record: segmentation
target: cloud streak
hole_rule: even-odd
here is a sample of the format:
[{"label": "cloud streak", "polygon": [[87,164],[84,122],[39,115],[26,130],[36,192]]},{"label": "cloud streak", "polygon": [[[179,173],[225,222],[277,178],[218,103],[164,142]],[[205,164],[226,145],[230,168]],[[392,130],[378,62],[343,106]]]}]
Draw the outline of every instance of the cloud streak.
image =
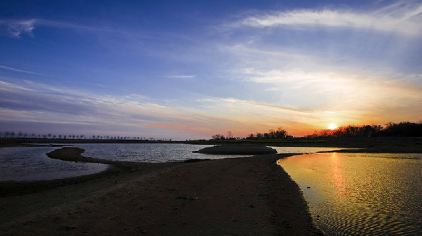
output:
[{"label": "cloud streak", "polygon": [[34,19],[29,19],[25,20],[0,20],[0,29],[2,28],[11,36],[16,38],[20,38],[23,34],[32,35],[32,33],[35,28],[35,24],[36,20]]},{"label": "cloud streak", "polygon": [[187,75],[183,74],[180,74],[176,75],[171,75],[165,76],[168,78],[173,79],[188,80],[193,79],[197,76],[194,75],[186,74]]},{"label": "cloud streak", "polygon": [[[399,106],[399,104],[419,104],[422,100],[420,93],[421,87],[417,80],[421,75],[387,74],[375,74],[353,71],[348,71],[331,68],[332,69],[324,71],[323,69],[317,70],[292,69],[280,70],[259,70],[252,68],[245,68],[243,71],[243,77],[246,81],[270,85],[270,88],[278,88],[278,91],[285,91],[291,93],[307,94],[307,97],[313,100],[317,97],[317,102],[313,106],[317,108],[329,107],[340,109],[343,107],[349,109],[359,108],[368,110],[392,106]],[[394,94],[394,101],[388,99]],[[312,104],[312,101],[306,101],[305,104]],[[300,100],[306,100],[306,98],[301,97]],[[342,98],[340,100],[332,98]]]},{"label": "cloud streak", "polygon": [[4,31],[10,36],[16,38],[20,38],[25,35],[33,36],[33,33],[37,27],[46,27],[63,29],[67,29],[83,31],[94,32],[106,32],[115,33],[128,34],[128,32],[121,31],[110,27],[103,27],[72,23],[63,21],[59,21],[44,19],[35,18],[31,19],[22,19],[18,20],[10,19],[0,19],[0,30]]},{"label": "cloud streak", "polygon": [[14,67],[9,66],[0,64],[0,70],[5,70],[15,72],[27,74],[33,75],[37,75],[41,76],[42,74],[35,72],[27,70],[21,69]]},{"label": "cloud streak", "polygon": [[327,9],[317,10],[310,10],[306,9],[276,12],[265,14],[246,17],[234,24],[238,27],[243,26],[260,28],[281,27],[299,28],[314,27],[343,28],[366,29],[378,31],[395,33],[407,36],[422,36],[422,26],[420,23],[422,19],[422,4],[400,3],[402,4],[394,4],[375,11],[363,12],[348,10]]}]

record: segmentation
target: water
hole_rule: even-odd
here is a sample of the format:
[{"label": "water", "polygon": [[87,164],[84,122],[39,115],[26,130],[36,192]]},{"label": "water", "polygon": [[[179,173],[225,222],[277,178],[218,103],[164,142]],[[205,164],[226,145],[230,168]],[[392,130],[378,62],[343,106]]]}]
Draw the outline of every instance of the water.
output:
[{"label": "water", "polygon": [[278,164],[282,166],[299,186],[303,192],[305,199],[308,203],[310,211],[316,225],[327,235],[422,235],[422,154],[365,154],[325,153],[295,156],[279,160]]},{"label": "water", "polygon": [[[170,144],[148,143],[141,144],[76,144],[75,146],[85,149],[84,155],[96,158],[119,161],[151,162],[181,161],[188,159],[217,159],[228,158],[245,157],[245,155],[210,155],[198,153],[193,153],[193,151],[197,151],[203,148],[212,146],[214,145],[203,145],[181,144]],[[339,150],[339,148],[309,147],[270,147],[276,149],[280,153],[313,153],[323,151]]]},{"label": "water", "polygon": [[[5,181],[9,180],[22,181],[57,179],[95,173],[107,169],[106,165],[87,163],[78,163],[61,161],[48,158],[45,154],[55,149],[57,149],[52,147],[15,147],[11,148],[0,148],[0,181]],[[69,146],[75,146],[85,149],[83,155],[96,158],[119,161],[150,162],[155,163],[171,161],[182,161],[188,159],[216,159],[242,157],[246,155],[209,155],[192,152],[212,145],[169,144],[145,143],[143,144],[69,144]],[[333,148],[303,147],[273,147],[280,153],[311,153],[319,151],[324,151],[333,150]]]},{"label": "water", "polygon": [[226,158],[245,157],[245,155],[210,155],[198,153],[193,153],[193,151],[197,151],[205,147],[213,146],[211,145],[202,145],[180,144],[170,144],[148,143],[143,143],[141,144],[79,144],[73,145],[84,149],[85,151],[83,155],[96,158],[119,161],[149,162],[155,163],[173,161],[181,161],[189,159],[219,159]]},{"label": "water", "polygon": [[107,169],[108,165],[92,163],[82,163],[70,162],[52,159],[47,157],[46,153],[47,153],[57,148],[50,147],[9,147],[5,148],[0,148],[0,181],[25,181],[46,180],[59,179],[96,173]]}]

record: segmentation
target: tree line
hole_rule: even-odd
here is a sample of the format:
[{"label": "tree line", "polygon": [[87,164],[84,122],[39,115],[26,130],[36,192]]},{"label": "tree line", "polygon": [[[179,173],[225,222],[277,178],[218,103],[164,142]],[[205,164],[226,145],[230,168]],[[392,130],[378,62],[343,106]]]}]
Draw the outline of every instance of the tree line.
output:
[{"label": "tree line", "polygon": [[[312,135],[304,136],[307,138],[330,137],[422,137],[422,122],[417,123],[411,122],[407,122],[391,123],[391,122],[383,126],[381,125],[362,125],[358,126],[354,125],[349,125],[340,127],[334,130],[323,130],[315,131]],[[220,134],[213,135],[211,139],[215,141],[222,140],[260,140],[283,139],[293,138],[285,129],[281,128],[271,129],[267,132],[261,133],[252,133],[245,137],[234,137],[229,130],[226,135]]]},{"label": "tree line", "polygon": [[226,136],[222,134],[217,134],[212,136],[211,140],[252,140],[273,139],[280,139],[291,138],[292,136],[287,134],[289,133],[284,129],[280,127],[276,129],[271,129],[267,132],[261,133],[260,132],[256,133],[252,133],[245,137],[234,137],[231,132],[232,131],[228,131]]},{"label": "tree line", "polygon": [[129,140],[152,141],[171,141],[171,139],[156,139],[151,137],[147,138],[148,137],[126,136],[121,136],[99,135],[94,135],[72,134],[55,134],[51,133],[43,134],[30,133],[10,131],[0,132],[0,138],[11,139],[38,139],[71,140]]},{"label": "tree line", "polygon": [[400,122],[398,123],[389,123],[384,126],[378,125],[365,125],[357,126],[351,125],[340,127],[334,130],[327,130],[315,131],[313,134],[306,137],[422,137],[422,122],[417,123],[407,122]]}]

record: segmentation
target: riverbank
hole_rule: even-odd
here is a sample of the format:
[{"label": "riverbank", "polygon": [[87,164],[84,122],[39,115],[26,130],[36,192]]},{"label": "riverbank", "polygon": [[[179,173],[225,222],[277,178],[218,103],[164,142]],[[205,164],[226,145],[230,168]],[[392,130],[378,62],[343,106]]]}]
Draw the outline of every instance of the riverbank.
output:
[{"label": "riverbank", "polygon": [[[184,163],[140,164],[129,167],[114,165],[117,169],[91,179],[36,192],[11,196],[3,196],[0,201],[1,217],[0,231],[5,235],[56,235],[60,234],[75,235],[83,234],[128,235],[148,234],[153,235],[224,235],[228,234],[245,235],[277,235],[282,234],[309,235],[317,233],[313,226],[306,204],[298,187],[281,168],[275,164],[276,160],[293,154],[277,154],[242,158],[225,159],[208,161],[191,161]],[[68,153],[73,149],[66,149]]]}]

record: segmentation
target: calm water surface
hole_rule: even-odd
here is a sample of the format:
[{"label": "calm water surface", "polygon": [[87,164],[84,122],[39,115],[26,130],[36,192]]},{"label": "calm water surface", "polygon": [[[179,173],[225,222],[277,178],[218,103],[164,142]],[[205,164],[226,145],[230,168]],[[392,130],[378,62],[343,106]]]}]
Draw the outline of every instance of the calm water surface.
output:
[{"label": "calm water surface", "polygon": [[180,144],[170,144],[148,143],[143,143],[141,144],[79,144],[73,145],[84,149],[85,151],[83,155],[91,157],[110,160],[123,161],[148,162],[156,162],[179,161],[189,159],[216,159],[240,157],[244,157],[244,155],[209,155],[198,153],[193,153],[193,151],[197,151],[205,147],[213,146],[211,145],[202,145]]},{"label": "calm water surface", "polygon": [[107,169],[108,165],[92,163],[80,163],[57,160],[47,157],[46,153],[58,148],[46,147],[8,147],[6,148],[0,148],[0,181],[24,181],[45,180],[58,179],[96,173]]},{"label": "calm water surface", "polygon": [[[189,159],[217,159],[228,158],[243,157],[246,155],[210,155],[198,153],[193,153],[193,152],[212,145],[173,144],[142,143],[144,144],[76,144],[75,146],[85,149],[84,155],[92,157],[111,160],[124,161],[154,162],[179,161]],[[339,148],[313,147],[270,147],[277,150],[278,153],[313,153],[323,151],[339,150]]]},{"label": "calm water surface", "polygon": [[308,204],[315,223],[322,231],[329,235],[422,235],[422,154],[366,154],[327,153],[323,154],[311,154],[291,157],[279,160],[278,164],[282,166],[300,187]]}]

